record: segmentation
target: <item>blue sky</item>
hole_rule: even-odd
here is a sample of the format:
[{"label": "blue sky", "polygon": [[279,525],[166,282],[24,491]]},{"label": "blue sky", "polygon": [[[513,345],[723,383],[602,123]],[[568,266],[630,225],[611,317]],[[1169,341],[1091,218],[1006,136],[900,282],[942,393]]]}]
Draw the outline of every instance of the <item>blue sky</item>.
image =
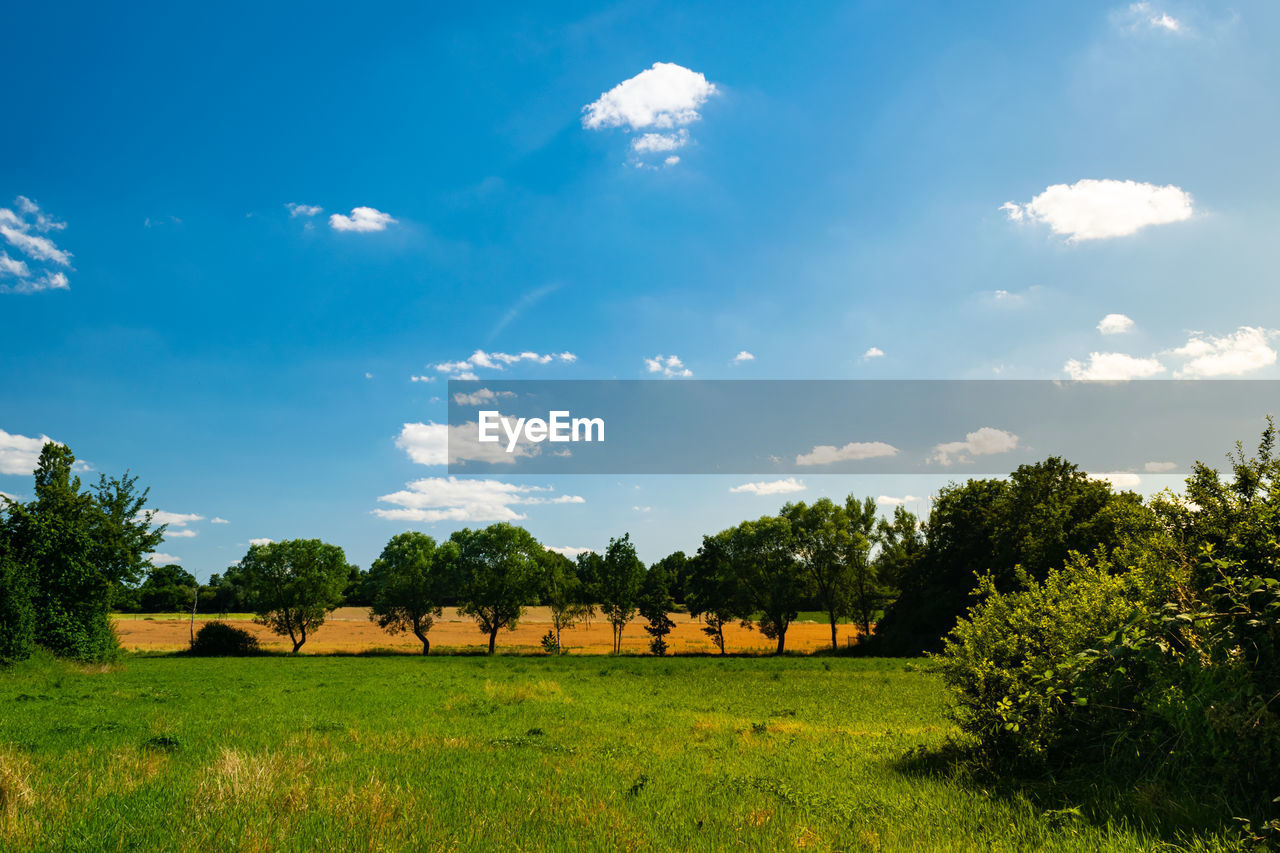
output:
[{"label": "blue sky", "polygon": [[[447,377],[633,379],[687,372],[698,378],[1280,378],[1276,364],[1280,87],[1280,7],[1264,3],[895,4],[887,3],[732,4],[490,5],[473,9],[413,4],[29,5],[9,9],[0,39],[10,72],[0,144],[0,492],[28,495],[32,438],[64,441],[96,471],[139,473],[159,510],[190,517],[161,548],[203,578],[239,557],[251,539],[323,536],[364,566],[407,524],[434,534],[514,515],[549,546],[593,548],[630,529],[645,559],[697,545],[701,534],[775,509],[784,500],[850,492],[922,499],[963,469],[917,478],[805,476],[796,492],[730,492],[741,477],[510,478],[507,486],[449,484],[443,466],[415,463],[405,424],[444,423]],[[381,518],[379,499],[426,478],[433,501],[415,520]],[[473,353],[543,356],[484,368]],[[1131,483],[1144,490],[1165,484],[1135,460]]]}]

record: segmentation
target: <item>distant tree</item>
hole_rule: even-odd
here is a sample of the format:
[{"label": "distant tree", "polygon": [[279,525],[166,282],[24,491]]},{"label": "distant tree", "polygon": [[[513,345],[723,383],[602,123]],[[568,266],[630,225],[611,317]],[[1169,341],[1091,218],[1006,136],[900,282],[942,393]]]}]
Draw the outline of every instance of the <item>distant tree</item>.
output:
[{"label": "distant tree", "polygon": [[[71,475],[76,459],[68,447],[51,442],[43,446],[35,472],[35,499],[27,504],[6,500],[5,543],[8,560],[20,568],[6,570],[11,577],[25,578],[29,589],[35,641],[57,654],[84,660],[100,659],[113,655],[119,646],[110,622],[110,610],[115,592],[121,585],[135,584],[148,563],[145,555],[161,543],[164,526],[151,527],[151,514],[145,511],[147,491],[137,492],[136,478],[100,478],[94,491],[82,491],[80,478]],[[27,605],[15,602],[24,613]]]},{"label": "distant tree", "polygon": [[750,609],[745,599],[744,589],[733,562],[732,529],[705,537],[697,553],[688,563],[685,590],[685,598],[691,617],[701,618],[704,624],[702,630],[712,641],[722,654],[726,653],[724,627],[736,620],[749,617]]},{"label": "distant tree", "polygon": [[914,562],[924,550],[924,539],[919,519],[903,506],[896,506],[891,520],[882,519],[877,523],[876,540],[879,547],[875,559],[879,580],[894,594],[900,591],[903,577],[910,573]]},{"label": "distant tree", "polygon": [[459,612],[474,618],[479,628],[488,635],[488,652],[494,654],[497,634],[501,629],[514,629],[526,605],[536,601],[538,594],[538,557],[543,548],[525,528],[505,523],[497,523],[480,530],[467,529],[456,531],[450,539],[458,547],[458,562],[461,580]]},{"label": "distant tree", "polygon": [[889,601],[889,590],[881,581],[878,575],[878,566],[871,558],[871,549],[875,539],[878,516],[875,499],[870,497],[860,501],[851,495],[846,499],[845,515],[848,520],[849,532],[844,541],[843,561],[847,567],[848,589],[848,610],[861,629],[863,638],[870,634],[872,623],[881,609]]},{"label": "distant tree", "polygon": [[809,506],[804,503],[788,504],[781,509],[781,516],[790,522],[792,534],[792,545],[795,557],[807,573],[817,601],[829,620],[832,650],[838,647],[837,625],[840,618],[849,614],[853,592],[854,561],[849,558],[856,552],[852,538],[856,533],[845,507],[823,497]]},{"label": "distant tree", "polygon": [[189,610],[192,606],[193,598],[198,585],[194,576],[177,564],[152,567],[137,592],[137,598],[141,612],[156,613],[171,613]]},{"label": "distant tree", "polygon": [[613,650],[616,654],[620,651],[622,635],[626,624],[635,617],[640,586],[646,568],[638,558],[628,533],[621,537],[611,539],[599,568],[601,573],[597,580],[596,591],[603,615],[609,620],[613,629]]},{"label": "distant tree", "polygon": [[685,589],[689,567],[689,557],[682,551],[676,551],[658,561],[654,566],[661,565],[665,574],[670,580],[670,591],[675,603],[685,604]]},{"label": "distant tree", "polygon": [[672,575],[670,558],[654,563],[645,574],[640,587],[638,598],[638,611],[640,616],[646,620],[645,630],[652,638],[650,645],[651,651],[656,655],[664,655],[668,649],[666,638],[674,627],[674,621],[669,617],[674,604],[671,592],[674,579]]},{"label": "distant tree", "polygon": [[372,607],[376,592],[376,586],[371,576],[371,572],[363,571],[357,566],[352,566],[343,598],[343,606],[354,607]]},{"label": "distant tree", "polygon": [[[422,655],[430,654],[428,634],[434,622],[442,614],[442,602],[454,586],[458,547],[451,542],[438,546],[434,538],[419,532],[405,532],[392,537],[368,572],[368,585],[372,591],[370,619],[391,634],[409,631],[422,643]],[[348,590],[351,586],[350,577],[355,576],[359,584],[364,579],[356,574],[348,577]]]},{"label": "distant tree", "polygon": [[208,584],[201,589],[201,612],[224,614],[235,612],[244,612],[249,610],[248,591],[245,586],[243,571],[239,565],[232,565],[223,574],[215,573],[211,575]]},{"label": "distant tree", "polygon": [[790,525],[785,518],[765,516],[755,521],[745,522],[735,528],[731,536],[733,555],[754,618],[764,636],[777,641],[776,654],[785,652],[785,635],[811,590],[810,581],[802,564],[793,556]]},{"label": "distant tree", "polygon": [[288,635],[293,644],[292,652],[298,652],[311,634],[323,624],[328,613],[340,605],[351,569],[341,548],[315,539],[296,539],[251,546],[239,566],[248,595],[249,603],[259,622],[278,634]]},{"label": "distant tree", "polygon": [[576,563],[562,554],[545,549],[538,559],[541,577],[542,599],[550,608],[555,653],[563,652],[562,632],[570,628],[589,615],[593,608],[586,596],[584,585],[578,575]]}]

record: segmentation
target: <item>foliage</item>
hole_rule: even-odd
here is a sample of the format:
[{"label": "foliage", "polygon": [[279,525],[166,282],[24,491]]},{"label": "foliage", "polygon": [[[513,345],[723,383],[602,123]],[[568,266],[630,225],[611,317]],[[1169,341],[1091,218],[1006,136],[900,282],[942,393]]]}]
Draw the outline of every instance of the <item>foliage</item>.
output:
[{"label": "foliage", "polygon": [[220,621],[212,621],[206,623],[197,631],[189,649],[189,653],[196,656],[247,656],[260,653],[257,637],[247,631]]},{"label": "foliage", "polygon": [[341,603],[351,568],[347,563],[342,548],[316,539],[296,539],[251,546],[240,564],[240,570],[248,595],[248,602],[258,621],[276,633],[289,636],[295,653],[301,649],[310,634],[323,624],[328,613]]},{"label": "foliage", "polygon": [[145,579],[135,592],[139,612],[158,613],[169,613],[190,610],[198,585],[194,576],[177,564],[153,567],[147,574]]},{"label": "foliage", "polygon": [[35,647],[35,612],[33,600],[34,582],[28,566],[14,559],[4,541],[5,533],[4,524],[0,521],[0,664],[23,660],[30,657]]},{"label": "foliage", "polygon": [[650,649],[655,655],[663,656],[669,648],[665,639],[675,625],[669,614],[675,605],[671,592],[674,580],[670,573],[672,565],[669,561],[660,561],[649,568],[641,584],[638,599],[638,613],[648,622],[644,629],[651,636]]},{"label": "foliage", "polygon": [[480,630],[488,635],[490,655],[495,652],[497,634],[501,630],[514,628],[525,606],[536,601],[538,593],[538,555],[544,550],[526,529],[507,523],[496,523],[480,530],[465,529],[454,532],[450,541],[457,547],[460,595],[459,612],[474,618]]},{"label": "foliage", "polygon": [[685,589],[690,566],[690,558],[682,551],[676,551],[659,560],[650,568],[660,566],[665,575],[670,579],[670,591],[675,603],[685,604]]},{"label": "foliage", "polygon": [[[810,582],[802,564],[793,557],[791,527],[785,518],[765,516],[753,522],[745,522],[732,530],[730,537],[730,549],[748,604],[761,631],[767,637],[777,641],[776,653],[785,652],[785,638],[788,627],[798,614],[810,590]],[[744,624],[750,624],[751,619],[744,619]]]},{"label": "foliage", "polygon": [[[825,497],[809,505],[802,503],[789,503],[783,507],[780,514],[789,521],[793,536],[792,540],[795,557],[808,575],[819,606],[827,616],[830,625],[832,650],[838,648],[837,625],[840,618],[849,614],[853,587],[852,571],[854,563],[849,557],[855,552],[853,540],[854,531],[846,508]],[[869,544],[864,536],[858,544],[861,551],[869,550]]]},{"label": "foliage", "polygon": [[722,654],[726,653],[723,627],[751,613],[745,589],[733,563],[732,530],[725,530],[717,534],[703,537],[703,542],[694,558],[689,563],[685,589],[685,599],[692,617],[702,619],[705,624],[702,630],[712,641]]},{"label": "foliage", "polygon": [[[553,626],[549,634],[551,641],[549,651],[556,653],[562,652],[561,636],[563,632],[591,615],[594,608],[587,598],[587,590],[578,573],[576,564],[563,554],[545,549],[539,555],[542,590],[542,599],[549,607]],[[544,647],[548,646],[544,637]]]},{"label": "foliage", "polygon": [[435,620],[442,613],[442,603],[456,585],[457,547],[452,541],[438,547],[434,538],[419,532],[406,532],[393,537],[372,565],[368,577],[372,595],[370,619],[392,634],[410,630],[421,643],[424,656],[431,650],[428,634]]},{"label": "foliage", "polygon": [[613,626],[613,649],[615,653],[620,651],[622,634],[626,624],[635,617],[641,582],[645,573],[645,567],[636,555],[636,551],[628,533],[620,537],[611,539],[599,567],[599,574],[596,580],[595,591],[602,613]]}]

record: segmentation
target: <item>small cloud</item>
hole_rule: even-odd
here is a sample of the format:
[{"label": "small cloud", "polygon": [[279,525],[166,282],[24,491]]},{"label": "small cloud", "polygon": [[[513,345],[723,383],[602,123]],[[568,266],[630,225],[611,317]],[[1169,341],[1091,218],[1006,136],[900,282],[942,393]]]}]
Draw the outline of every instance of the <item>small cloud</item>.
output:
[{"label": "small cloud", "polygon": [[1189,359],[1180,369],[1174,372],[1174,378],[1205,378],[1242,375],[1275,364],[1277,360],[1277,353],[1268,343],[1269,339],[1279,333],[1275,330],[1245,326],[1230,334],[1222,337],[1206,336],[1200,333],[1193,333],[1186,344],[1169,352],[1174,356]]},{"label": "small cloud", "polygon": [[152,511],[151,519],[153,524],[157,525],[164,524],[173,527],[182,527],[192,522],[204,520],[204,516],[198,514],[188,513],[178,513],[159,510]]},{"label": "small cloud", "polygon": [[687,378],[693,375],[678,356],[674,355],[667,356],[659,355],[654,358],[644,358],[647,373],[657,373],[667,378]]},{"label": "small cloud", "polygon": [[153,552],[145,556],[152,565],[159,566],[181,563],[181,558],[170,554],[159,552]]},{"label": "small cloud", "polygon": [[1191,195],[1175,185],[1160,186],[1132,181],[1083,179],[1072,185],[1060,184],[1051,186],[1025,204],[1007,202],[999,208],[1014,222],[1038,222],[1048,224],[1053,233],[1065,236],[1070,243],[1127,236],[1149,226],[1173,223],[1189,219],[1193,212]]},{"label": "small cloud", "polygon": [[452,398],[457,405],[478,406],[494,402],[500,399],[508,399],[517,397],[516,392],[506,391],[495,392],[485,387],[471,393],[455,393]]},{"label": "small cloud", "polygon": [[182,538],[193,538],[198,535],[198,531],[193,529],[185,528],[179,528],[166,531],[165,535],[165,539]]},{"label": "small cloud", "polygon": [[[655,154],[667,154],[688,144],[692,140],[685,126],[701,119],[699,108],[720,90],[702,74],[673,63],[655,62],[653,66],[622,82],[583,109],[582,127],[591,130],[624,127],[632,131],[647,131],[631,141],[632,165],[644,166],[643,156]],[[679,157],[672,155],[662,160],[667,167],[679,163]]]},{"label": "small cloud", "polygon": [[689,140],[689,134],[686,129],[682,129],[677,133],[646,133],[633,139],[630,149],[635,153],[640,154],[673,151],[685,146]]},{"label": "small cloud", "polygon": [[825,465],[845,461],[858,461],[867,459],[889,457],[898,454],[898,449],[884,442],[876,441],[874,442],[852,442],[838,448],[832,445],[823,445],[815,446],[810,453],[796,455],[795,464],[801,466],[810,466]]},{"label": "small cloud", "polygon": [[934,446],[930,461],[945,466],[949,466],[954,463],[964,463],[972,461],[972,457],[1005,453],[1017,448],[1020,437],[1010,432],[990,427],[983,427],[975,431],[968,433],[963,441],[955,441],[943,443]]},{"label": "small cloud", "polygon": [[272,544],[273,540],[269,538],[253,538],[248,541],[251,546],[262,546]]},{"label": "small cloud", "polygon": [[[524,362],[535,364],[549,364],[555,362],[570,364],[576,362],[578,357],[574,353],[567,351],[556,353],[541,353],[530,351],[516,353],[488,352],[477,348],[467,359],[436,363],[427,366],[439,372],[451,374],[450,379],[476,381],[478,377],[474,370],[485,369],[500,371],[511,365]],[[412,377],[413,381],[432,381],[427,376]]]},{"label": "small cloud", "polygon": [[1176,470],[1178,467],[1177,463],[1168,461],[1150,461],[1144,464],[1144,470],[1148,473],[1167,473]]},{"label": "small cloud", "polygon": [[0,428],[0,474],[19,475],[29,475],[33,473],[38,463],[41,451],[46,443],[62,444],[43,434],[37,437],[30,437],[18,434],[10,434]]},{"label": "small cloud", "polygon": [[59,248],[47,233],[64,229],[66,225],[41,211],[36,203],[24,196],[17,196],[14,209],[0,207],[0,235],[6,243],[26,258],[10,256],[7,251],[0,250],[0,293],[29,294],[45,291],[69,289],[68,277],[60,268],[69,269],[71,254]]},{"label": "small cloud", "polygon": [[793,493],[806,490],[806,486],[793,477],[772,481],[750,482],[729,488],[730,493],[746,493],[760,496]]},{"label": "small cloud", "polygon": [[742,350],[737,353],[732,360],[732,364],[739,364],[755,360],[755,356],[748,351]]},{"label": "small cloud", "polygon": [[557,553],[567,557],[573,559],[584,553],[595,553],[595,549],[586,547],[566,546],[544,546],[547,551]]},{"label": "small cloud", "polygon": [[675,165],[680,162],[680,157],[673,155],[669,156],[663,161],[665,166],[670,167]]},{"label": "small cloud", "polygon": [[210,524],[228,524],[230,523],[227,519],[216,516],[210,520]]},{"label": "small cloud", "polygon": [[1141,484],[1141,479],[1138,474],[1126,471],[1115,471],[1111,472],[1089,473],[1088,477],[1093,480],[1107,482],[1115,489],[1121,490],[1137,488]]},{"label": "small cloud", "polygon": [[1112,15],[1112,19],[1118,27],[1129,32],[1135,32],[1144,30],[1178,34],[1187,33],[1187,27],[1182,21],[1161,10],[1156,9],[1150,2],[1131,3],[1127,8]]},{"label": "small cloud", "polygon": [[873,346],[865,351],[862,356],[862,360],[869,360],[884,357],[885,354],[883,350],[877,347]]},{"label": "small cloud", "polygon": [[881,495],[876,498],[877,505],[900,506],[910,503],[917,503],[925,499],[917,496],[907,495],[900,498],[886,495]]},{"label": "small cloud", "polygon": [[410,377],[411,381],[417,383],[417,382],[428,383],[435,382],[437,378],[436,376],[428,375],[416,375]]},{"label": "small cloud", "polygon": [[367,372],[364,373],[364,378],[368,379],[372,379],[374,375],[370,372],[365,371]]},{"label": "small cloud", "polygon": [[334,214],[330,215],[330,225],[332,229],[339,231],[364,232],[375,232],[385,230],[387,226],[399,222],[388,214],[377,210],[371,207],[361,206],[353,208],[350,215]]},{"label": "small cloud", "polygon": [[316,216],[323,212],[322,206],[316,206],[289,202],[285,206],[289,210],[291,218],[302,217],[307,218]]},{"label": "small cloud", "polygon": [[1149,378],[1165,371],[1165,367],[1156,358],[1140,358],[1121,353],[1112,353],[1092,352],[1087,363],[1074,359],[1068,360],[1064,366],[1065,371],[1072,380],[1119,381]]},{"label": "small cloud", "polygon": [[527,516],[512,507],[541,504],[574,504],[586,502],[582,497],[573,495],[545,496],[551,488],[516,484],[490,479],[466,479],[433,477],[410,482],[403,490],[379,497],[378,501],[394,505],[392,509],[376,508],[374,514],[384,519],[433,523],[443,521],[468,522],[518,521]]},{"label": "small cloud", "polygon": [[633,511],[644,513],[648,513],[652,511],[652,506],[641,506],[637,505],[632,507]]},{"label": "small cloud", "polygon": [[1104,316],[1097,326],[1098,331],[1102,334],[1107,335],[1121,334],[1130,331],[1134,325],[1134,321],[1124,314],[1112,313]]}]

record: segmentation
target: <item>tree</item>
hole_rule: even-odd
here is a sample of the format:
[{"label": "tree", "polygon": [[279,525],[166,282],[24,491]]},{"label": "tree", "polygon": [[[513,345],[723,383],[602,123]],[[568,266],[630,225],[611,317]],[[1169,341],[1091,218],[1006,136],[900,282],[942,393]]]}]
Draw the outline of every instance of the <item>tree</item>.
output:
[{"label": "tree", "polygon": [[494,654],[498,632],[504,628],[513,630],[525,606],[536,600],[538,589],[537,560],[542,548],[525,528],[505,523],[497,523],[480,530],[463,529],[455,532],[450,539],[457,547],[462,590],[459,612],[474,618],[479,628],[488,635],[488,653]]},{"label": "tree", "polygon": [[[438,547],[434,538],[419,532],[406,532],[392,537],[372,566],[368,575],[368,583],[372,592],[370,619],[392,634],[410,630],[422,644],[422,655],[430,654],[428,634],[434,622],[442,613],[442,602],[452,588],[457,561],[457,546],[450,542]],[[358,573],[352,573],[351,577],[359,577]]]},{"label": "tree", "polygon": [[600,573],[595,590],[600,602],[602,614],[610,621],[613,630],[613,653],[619,652],[624,627],[635,616],[640,586],[645,570],[627,533],[610,541],[602,561],[599,565]]},{"label": "tree", "polygon": [[685,590],[685,599],[691,616],[704,622],[703,633],[709,637],[722,654],[726,653],[724,627],[737,619],[745,618],[751,613],[745,599],[743,586],[732,561],[732,529],[705,537],[697,553],[689,562]]},{"label": "tree", "polygon": [[848,587],[848,611],[861,628],[863,638],[870,634],[872,622],[880,609],[888,601],[888,592],[877,575],[877,565],[869,558],[875,535],[877,516],[875,499],[869,497],[860,502],[851,495],[846,500],[845,515],[848,520],[848,535],[844,541],[843,561],[847,567]]},{"label": "tree", "polygon": [[13,558],[5,541],[4,525],[0,522],[0,663],[27,659],[33,651],[35,644],[35,613],[33,599],[34,580],[27,565]]},{"label": "tree", "polygon": [[854,531],[846,508],[825,497],[808,506],[804,503],[786,504],[780,513],[791,525],[794,554],[809,576],[817,600],[829,620],[832,650],[838,647],[837,621],[850,612],[853,561],[849,558],[856,552],[851,541]]},{"label": "tree", "polygon": [[924,550],[924,540],[918,518],[903,506],[896,506],[892,520],[881,519],[877,524],[876,539],[879,549],[875,559],[878,577],[894,593],[900,591],[903,577],[911,573],[913,563]]},{"label": "tree", "polygon": [[658,561],[654,566],[661,566],[670,583],[670,591],[675,603],[685,604],[685,590],[689,567],[690,558],[682,551],[676,551]]},{"label": "tree", "polygon": [[793,555],[790,523],[785,518],[765,516],[757,520],[742,523],[731,533],[732,557],[737,566],[753,616],[764,636],[777,641],[776,654],[785,652],[785,637],[790,624],[796,617],[811,588],[803,566]]},{"label": "tree", "polygon": [[670,557],[655,564],[646,572],[640,587],[638,598],[638,613],[648,623],[645,628],[652,638],[650,645],[651,651],[656,655],[664,655],[668,649],[666,638],[674,626],[674,622],[670,617],[670,612],[675,604],[671,592],[674,579],[671,573]]},{"label": "tree", "polygon": [[198,585],[194,576],[177,564],[153,567],[137,591],[138,602],[142,612],[155,613],[173,613],[190,609]]},{"label": "tree", "polygon": [[562,633],[590,614],[594,608],[586,599],[584,585],[578,575],[575,563],[563,554],[545,549],[539,556],[539,564],[541,575],[542,599],[550,608],[556,654],[562,652]]},{"label": "tree", "polygon": [[239,566],[249,597],[249,603],[259,622],[278,634],[288,635],[293,644],[292,652],[297,653],[310,635],[323,624],[328,613],[341,603],[351,569],[341,548],[315,539],[296,539],[251,546]]}]

